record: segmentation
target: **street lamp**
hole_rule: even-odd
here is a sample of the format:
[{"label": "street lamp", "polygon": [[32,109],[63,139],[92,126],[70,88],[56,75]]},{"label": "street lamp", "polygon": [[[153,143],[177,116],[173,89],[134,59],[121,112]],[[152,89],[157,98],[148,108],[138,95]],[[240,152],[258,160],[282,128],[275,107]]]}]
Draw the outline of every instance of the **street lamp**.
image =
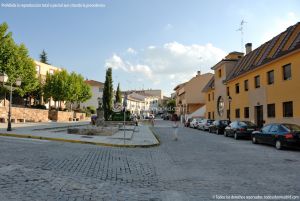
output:
[{"label": "street lamp", "polygon": [[[12,131],[11,122],[11,112],[12,100],[12,96],[13,86],[12,88],[13,82],[10,81],[10,101],[9,105],[8,118],[8,124],[7,131]],[[3,84],[6,83],[8,81],[8,77],[5,73],[1,73],[0,76],[0,81],[4,83],[2,84],[6,87],[8,87]],[[19,78],[17,78],[15,83],[17,87],[21,85],[21,79]]]},{"label": "street lamp", "polygon": [[229,111],[228,118],[230,122],[231,110],[231,104],[232,100],[231,96],[228,96],[229,107]]}]

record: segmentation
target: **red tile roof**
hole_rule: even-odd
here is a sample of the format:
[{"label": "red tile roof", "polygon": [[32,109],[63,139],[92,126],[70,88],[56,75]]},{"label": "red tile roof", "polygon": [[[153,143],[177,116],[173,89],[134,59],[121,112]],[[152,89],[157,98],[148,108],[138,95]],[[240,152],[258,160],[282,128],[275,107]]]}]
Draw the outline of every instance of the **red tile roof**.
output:
[{"label": "red tile roof", "polygon": [[298,49],[300,49],[300,21],[296,25],[290,26],[287,30],[276,36],[259,47],[247,54],[242,58],[238,62],[232,71],[228,76],[226,81],[229,81],[244,74],[249,71],[253,70],[258,67],[269,62]]},{"label": "red tile roof", "polygon": [[90,84],[88,85],[93,86],[104,87],[104,83],[93,80],[85,80],[85,83]]}]

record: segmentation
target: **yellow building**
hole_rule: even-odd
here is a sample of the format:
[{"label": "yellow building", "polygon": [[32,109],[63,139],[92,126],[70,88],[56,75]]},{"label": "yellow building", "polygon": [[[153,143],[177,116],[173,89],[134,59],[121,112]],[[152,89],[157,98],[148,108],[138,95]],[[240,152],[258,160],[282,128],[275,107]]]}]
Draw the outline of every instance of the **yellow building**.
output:
[{"label": "yellow building", "polygon": [[[237,58],[232,68],[218,65],[212,68],[215,72],[214,80],[211,80],[210,85],[205,86],[206,98],[208,102],[206,116],[212,118],[211,112],[217,113],[216,119],[232,119],[249,120],[261,126],[265,123],[278,122],[283,122],[300,124],[300,94],[296,93],[300,91],[300,22],[290,27],[285,31],[275,37],[251,52],[251,43],[246,44],[246,55],[241,58]],[[221,86],[215,84],[218,80],[223,83]],[[214,101],[210,98],[214,92]],[[223,94],[219,93],[221,87]]]},{"label": "yellow building", "polygon": [[213,74],[211,73],[207,73],[203,74],[202,75],[200,71],[198,71],[196,76],[191,79],[187,82],[177,85],[174,89],[176,92],[176,114],[185,118],[186,118],[186,116],[191,114],[205,105],[205,93],[202,92],[203,89],[209,81],[213,76]]},{"label": "yellow building", "polygon": [[46,79],[46,77],[47,73],[52,74],[54,74],[55,71],[60,71],[63,69],[58,67],[57,67],[47,64],[37,61],[34,61],[36,65],[36,73],[39,79],[40,77],[41,81],[45,81]]}]

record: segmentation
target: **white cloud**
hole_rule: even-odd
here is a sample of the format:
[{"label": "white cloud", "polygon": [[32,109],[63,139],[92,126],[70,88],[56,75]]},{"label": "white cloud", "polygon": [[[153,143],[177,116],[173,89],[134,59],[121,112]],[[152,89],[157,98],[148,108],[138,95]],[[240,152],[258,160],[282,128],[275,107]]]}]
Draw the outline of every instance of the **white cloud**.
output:
[{"label": "white cloud", "polygon": [[142,51],[138,51],[134,58],[124,56],[122,59],[118,54],[113,54],[113,56],[106,60],[105,67],[111,67],[116,70],[138,75],[139,79],[144,79],[144,82],[149,81],[157,88],[159,87],[169,91],[170,92],[175,87],[174,85],[191,79],[199,69],[202,73],[211,72],[210,68],[224,57],[227,54],[222,50],[209,43],[205,45],[194,44],[190,45],[186,45],[176,42],[171,42],[158,46],[149,46]]},{"label": "white cloud", "polygon": [[110,67],[115,70],[122,70],[126,72],[133,72],[145,74],[143,75],[147,77],[147,78],[152,79],[152,71],[149,66],[141,64],[132,65],[129,61],[123,61],[123,59],[119,56],[116,54],[112,54],[114,55],[110,58],[106,60],[105,67],[108,68]]},{"label": "white cloud", "polygon": [[268,31],[264,33],[262,39],[262,43],[263,43],[271,39],[277,35],[284,31],[290,26],[291,26],[295,24],[300,20],[300,16],[297,14],[293,12],[289,12],[282,18],[275,18],[275,20],[272,24],[270,23],[268,27]]},{"label": "white cloud", "polygon": [[137,52],[132,48],[128,48],[127,51],[127,53],[132,54],[136,54]]}]

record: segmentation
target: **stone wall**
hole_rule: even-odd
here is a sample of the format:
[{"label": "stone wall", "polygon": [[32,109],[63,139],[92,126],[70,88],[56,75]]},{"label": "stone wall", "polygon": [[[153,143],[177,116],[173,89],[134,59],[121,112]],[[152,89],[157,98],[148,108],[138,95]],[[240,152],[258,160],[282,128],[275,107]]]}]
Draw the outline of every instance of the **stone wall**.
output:
[{"label": "stone wall", "polygon": [[73,112],[61,111],[54,110],[50,110],[49,113],[49,119],[55,121],[61,122],[62,121],[73,121],[74,115],[74,113]]},{"label": "stone wall", "polygon": [[[12,122],[18,123],[21,122],[47,122],[50,120],[61,122],[64,121],[78,121],[87,120],[86,114],[84,113],[78,113],[62,111],[50,110],[52,111],[39,109],[26,108],[12,107],[12,117],[11,115]],[[7,122],[8,116],[8,112],[9,108],[7,107],[1,107],[0,105],[0,122],[5,123]]]},{"label": "stone wall", "polygon": [[[12,122],[47,122],[48,120],[48,110],[36,109],[28,108],[24,108],[12,107],[11,115]],[[9,108],[7,107],[0,107],[0,118],[1,122],[7,122],[8,116],[8,112]]]},{"label": "stone wall", "polygon": [[87,119],[86,114],[87,113],[80,113],[76,112],[75,114],[75,118],[79,120],[79,121],[82,120],[86,120]]}]

